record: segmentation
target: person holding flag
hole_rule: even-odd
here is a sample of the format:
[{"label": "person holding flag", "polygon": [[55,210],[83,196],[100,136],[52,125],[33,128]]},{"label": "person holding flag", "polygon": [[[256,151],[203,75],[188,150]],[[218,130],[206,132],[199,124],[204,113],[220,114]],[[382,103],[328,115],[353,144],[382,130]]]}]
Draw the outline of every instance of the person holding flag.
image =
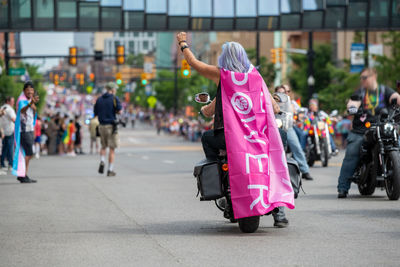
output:
[{"label": "person holding flag", "polygon": [[16,107],[17,109],[17,115],[15,123],[15,148],[12,174],[17,176],[17,180],[21,183],[36,183],[37,181],[29,178],[27,174],[30,160],[33,156],[34,134],[34,126],[36,121],[37,113],[36,103],[39,101],[39,96],[35,92],[33,82],[28,81],[24,84],[23,91],[18,98]]}]

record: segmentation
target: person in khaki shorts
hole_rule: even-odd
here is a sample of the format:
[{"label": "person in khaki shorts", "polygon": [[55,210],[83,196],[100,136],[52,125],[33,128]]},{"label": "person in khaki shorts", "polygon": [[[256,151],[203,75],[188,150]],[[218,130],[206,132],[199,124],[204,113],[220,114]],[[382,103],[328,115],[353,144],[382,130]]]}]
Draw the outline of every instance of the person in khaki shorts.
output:
[{"label": "person in khaki shorts", "polygon": [[113,168],[114,167],[115,151],[118,145],[117,123],[116,114],[120,114],[122,108],[121,104],[119,100],[115,95],[118,86],[114,83],[111,82],[106,85],[107,92],[98,98],[94,107],[94,115],[97,116],[100,124],[99,129],[101,144],[101,148],[100,153],[101,159],[98,171],[100,174],[104,173],[105,159],[106,153],[106,149],[109,148],[108,167],[107,176],[115,176],[116,174]]}]

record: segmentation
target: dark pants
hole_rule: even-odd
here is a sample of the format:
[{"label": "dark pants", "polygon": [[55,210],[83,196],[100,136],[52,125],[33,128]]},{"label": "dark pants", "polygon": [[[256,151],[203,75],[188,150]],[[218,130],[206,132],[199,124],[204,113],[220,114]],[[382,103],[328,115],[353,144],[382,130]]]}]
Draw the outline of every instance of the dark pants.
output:
[{"label": "dark pants", "polygon": [[223,130],[219,130],[215,131],[213,130],[209,130],[205,132],[204,132],[201,139],[203,147],[203,149],[207,159],[213,160],[217,160],[218,158],[220,148],[221,149],[226,149],[225,139],[224,132]]},{"label": "dark pants", "polygon": [[1,163],[1,167],[5,167],[5,160],[6,158],[8,162],[8,166],[13,166],[13,149],[14,135],[10,135],[12,136],[5,136],[2,141],[2,146]]},{"label": "dark pants", "polygon": [[348,144],[347,145],[346,152],[341,168],[340,174],[338,180],[338,188],[337,186],[338,191],[346,192],[350,189],[351,183],[351,179],[359,162],[360,153],[360,149],[363,142],[363,135],[350,132],[347,139]]}]

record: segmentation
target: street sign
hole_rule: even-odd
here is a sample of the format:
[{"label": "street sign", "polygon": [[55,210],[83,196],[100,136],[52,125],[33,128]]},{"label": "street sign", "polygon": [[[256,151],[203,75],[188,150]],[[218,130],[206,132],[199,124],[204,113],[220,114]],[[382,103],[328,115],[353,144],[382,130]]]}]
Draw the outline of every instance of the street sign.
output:
[{"label": "street sign", "polygon": [[13,76],[20,76],[25,74],[25,69],[23,68],[10,68],[9,71],[8,75]]},{"label": "street sign", "polygon": [[153,65],[151,62],[145,62],[144,65],[144,72],[147,73],[152,73]]}]

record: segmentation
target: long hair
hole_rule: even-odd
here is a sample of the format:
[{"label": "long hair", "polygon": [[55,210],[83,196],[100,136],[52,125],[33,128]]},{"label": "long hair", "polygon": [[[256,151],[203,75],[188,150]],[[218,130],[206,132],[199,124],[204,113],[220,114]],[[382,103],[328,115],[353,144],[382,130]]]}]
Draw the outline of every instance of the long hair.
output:
[{"label": "long hair", "polygon": [[226,42],[222,47],[222,52],[218,59],[218,63],[219,67],[235,72],[245,73],[248,72],[251,65],[251,63],[244,48],[237,42]]}]

